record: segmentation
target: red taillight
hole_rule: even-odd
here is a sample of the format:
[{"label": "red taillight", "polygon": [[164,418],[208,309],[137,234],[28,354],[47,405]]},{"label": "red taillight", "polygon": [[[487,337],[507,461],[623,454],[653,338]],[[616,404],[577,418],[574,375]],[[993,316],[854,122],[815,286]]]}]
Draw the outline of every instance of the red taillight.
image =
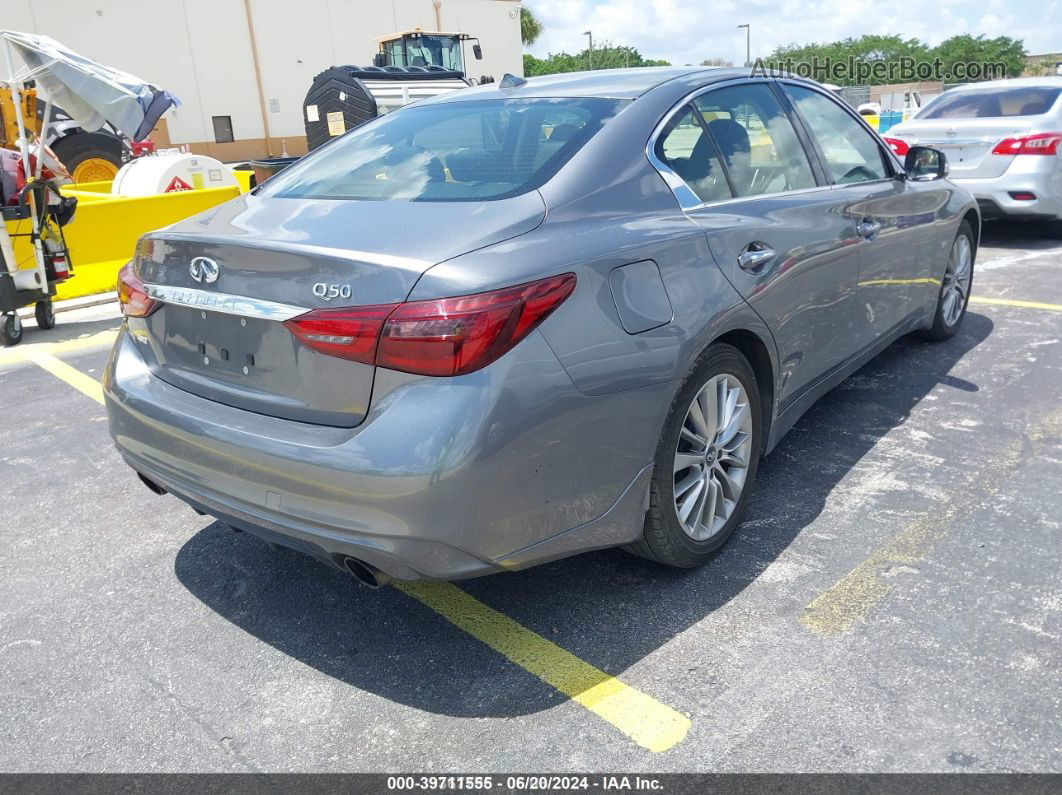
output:
[{"label": "red taillight", "polygon": [[377,364],[381,367],[429,375],[448,376],[472,372],[496,360],[524,338],[571,294],[576,284],[575,274],[565,274],[536,282],[474,295],[401,304],[388,319],[384,327],[377,355]]},{"label": "red taillight", "polygon": [[388,305],[316,310],[288,321],[284,324],[305,344],[319,352],[391,369],[431,376],[453,376],[475,371],[493,362],[522,340],[571,294],[576,284],[575,274],[564,274],[535,282],[480,294]]},{"label": "red taillight", "polygon": [[382,326],[387,318],[395,309],[398,304],[387,304],[357,307],[315,310],[285,322],[288,329],[307,346],[322,353],[368,364],[374,364],[377,344]]},{"label": "red taillight", "polygon": [[1056,155],[1062,140],[1062,132],[1049,132],[1030,135],[1006,138],[999,142],[992,150],[992,154],[999,155]]},{"label": "red taillight", "polygon": [[910,147],[908,143],[901,139],[889,137],[884,137],[883,139],[897,156],[904,157],[908,152]]},{"label": "red taillight", "polygon": [[117,286],[118,297],[123,314],[130,317],[144,317],[150,314],[157,307],[157,302],[148,296],[145,285],[133,272],[132,262],[122,267],[118,273]]}]

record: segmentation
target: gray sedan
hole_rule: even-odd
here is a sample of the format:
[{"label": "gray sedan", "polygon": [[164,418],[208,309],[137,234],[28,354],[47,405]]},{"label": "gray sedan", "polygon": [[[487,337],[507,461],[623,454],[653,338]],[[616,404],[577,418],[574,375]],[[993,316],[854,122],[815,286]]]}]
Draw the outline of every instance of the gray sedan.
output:
[{"label": "gray sedan", "polygon": [[506,80],[417,103],[350,131],[239,199],[147,236],[118,280],[126,320],[103,379],[111,431],[120,452],[151,490],[177,496],[199,512],[346,569],[370,585],[397,578],[460,578],[520,568],[599,547],[620,546],[662,563],[689,568],[706,561],[737,529],[761,459],[817,399],[898,337],[913,332],[944,341],[960,328],[970,291],[980,218],[972,196],[948,182],[943,154],[913,146],[902,164],[853,111],[816,83],[731,69],[653,68]]}]

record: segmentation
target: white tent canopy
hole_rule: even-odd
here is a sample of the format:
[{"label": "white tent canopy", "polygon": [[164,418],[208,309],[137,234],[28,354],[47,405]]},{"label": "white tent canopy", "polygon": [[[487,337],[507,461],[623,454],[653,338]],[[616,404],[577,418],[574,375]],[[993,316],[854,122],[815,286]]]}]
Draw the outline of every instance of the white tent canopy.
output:
[{"label": "white tent canopy", "polygon": [[88,131],[98,130],[107,123],[134,141],[145,139],[163,112],[180,103],[172,94],[127,73],[102,65],[68,49],[50,37],[13,31],[0,30],[0,41],[20,56],[27,68],[6,77],[11,84],[34,79],[53,104],[61,108]]}]

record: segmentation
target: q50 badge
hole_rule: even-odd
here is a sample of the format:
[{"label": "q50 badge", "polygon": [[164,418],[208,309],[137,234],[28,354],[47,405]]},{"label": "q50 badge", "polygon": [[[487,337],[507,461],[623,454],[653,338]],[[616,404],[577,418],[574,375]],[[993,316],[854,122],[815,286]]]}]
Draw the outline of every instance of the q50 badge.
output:
[{"label": "q50 badge", "polygon": [[349,284],[331,284],[322,282],[314,283],[312,290],[314,295],[319,298],[326,301],[330,301],[338,299],[350,299],[352,296],[352,290]]}]

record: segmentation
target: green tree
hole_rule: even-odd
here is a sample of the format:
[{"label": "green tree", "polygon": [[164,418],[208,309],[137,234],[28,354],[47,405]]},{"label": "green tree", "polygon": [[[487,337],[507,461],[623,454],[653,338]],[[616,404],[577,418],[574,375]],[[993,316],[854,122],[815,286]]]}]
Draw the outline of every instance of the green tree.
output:
[{"label": "green tree", "polygon": [[524,54],[523,58],[524,64],[524,75],[528,77],[567,72],[579,71],[586,68],[585,58],[581,63],[576,56],[565,53],[550,54],[543,60],[529,54]]},{"label": "green tree", "polygon": [[631,67],[662,66],[670,65],[668,61],[644,58],[636,48],[623,45],[614,45],[606,41],[599,46],[595,46],[592,55],[587,48],[574,55],[565,52],[549,54],[545,59],[540,59],[528,54],[524,55],[524,76],[534,76],[587,70],[591,63],[594,70]]},{"label": "green tree", "polygon": [[894,35],[865,35],[858,38],[849,38],[834,42],[824,43],[813,43],[804,45],[790,44],[777,48],[769,58],[791,58],[796,62],[811,62],[814,57],[846,58],[850,56],[858,59],[890,61],[903,57],[925,57],[930,49],[922,42],[915,38],[907,39]]},{"label": "green tree", "polygon": [[[901,58],[910,58],[919,61],[926,61],[930,52],[928,46],[915,38],[905,39],[896,35],[865,35],[857,38],[849,38],[835,42],[800,45],[790,44],[777,48],[766,60],[769,64],[773,63],[783,67],[784,62],[791,61],[795,70],[800,65],[811,67],[817,64],[821,65],[827,62],[846,63],[851,59],[857,62],[874,61],[897,64]],[[828,81],[850,86],[860,82],[875,84],[891,82],[887,79],[875,79],[859,80],[854,77],[829,76]]]},{"label": "green tree", "polygon": [[524,46],[532,46],[540,36],[543,30],[543,26],[541,22],[530,9],[525,6],[521,6],[520,13],[521,38]]},{"label": "green tree", "polygon": [[1025,60],[1026,52],[1023,41],[1004,36],[988,39],[984,35],[976,36],[962,34],[945,40],[930,52],[931,57],[940,59],[945,69],[950,69],[957,63],[968,64],[972,63],[1003,64],[1007,74],[985,75],[985,79],[1021,76],[1026,66]]},{"label": "green tree", "polygon": [[[942,71],[950,72],[956,63],[1003,63],[1007,76],[1019,76],[1024,68],[1025,50],[1022,41],[1003,36],[991,39],[965,34],[949,38],[936,47],[930,47],[919,39],[890,35],[874,34],[832,42],[801,45],[791,44],[777,48],[765,61],[766,65],[785,66],[790,62],[794,70],[828,62],[847,63],[850,59],[856,62],[880,62],[897,66],[903,58],[916,63],[932,63],[939,60]],[[868,84],[872,85],[901,81],[889,77],[886,69],[884,74],[860,78],[856,75],[812,75],[841,85]],[[983,80],[998,76],[986,72]]]}]

